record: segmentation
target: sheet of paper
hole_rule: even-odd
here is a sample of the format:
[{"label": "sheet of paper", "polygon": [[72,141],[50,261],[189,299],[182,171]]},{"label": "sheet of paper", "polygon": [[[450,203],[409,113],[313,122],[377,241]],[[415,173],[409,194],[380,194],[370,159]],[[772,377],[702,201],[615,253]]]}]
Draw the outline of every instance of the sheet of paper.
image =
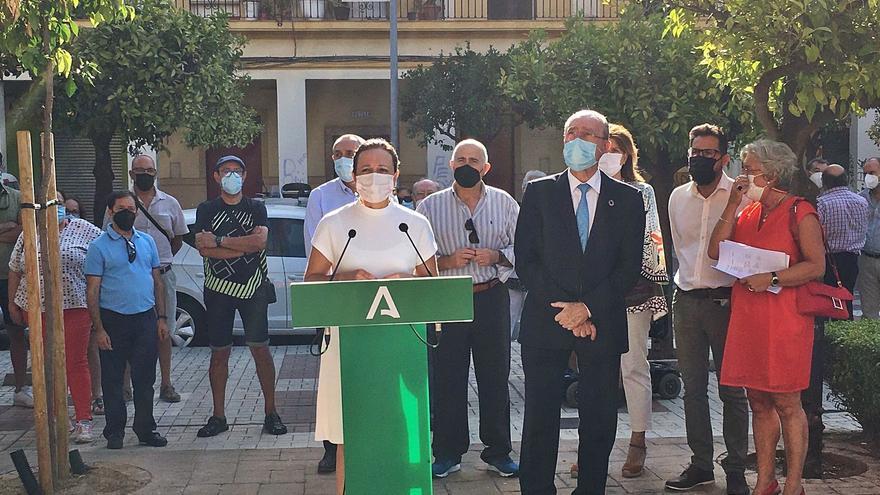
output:
[{"label": "sheet of paper", "polygon": [[[762,249],[730,241],[722,241],[719,246],[719,260],[713,268],[740,279],[756,274],[778,271],[788,268],[790,260],[788,255],[782,252]],[[778,294],[782,288],[777,287],[768,289],[770,292]]]}]

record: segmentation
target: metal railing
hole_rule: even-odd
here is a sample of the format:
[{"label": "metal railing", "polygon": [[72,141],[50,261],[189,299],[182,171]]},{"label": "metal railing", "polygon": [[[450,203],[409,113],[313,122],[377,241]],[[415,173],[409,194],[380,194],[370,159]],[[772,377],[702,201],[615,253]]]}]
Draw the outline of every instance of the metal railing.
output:
[{"label": "metal railing", "polygon": [[[400,20],[447,20],[470,19],[507,20],[543,20],[562,19],[578,15],[591,19],[613,19],[618,17],[620,6],[625,0],[393,0],[398,2]],[[232,20],[274,20],[278,21],[293,20],[386,20],[389,14],[389,3],[376,1],[345,2],[326,0],[174,0],[177,6],[201,16],[209,16],[220,13],[227,13]]]}]

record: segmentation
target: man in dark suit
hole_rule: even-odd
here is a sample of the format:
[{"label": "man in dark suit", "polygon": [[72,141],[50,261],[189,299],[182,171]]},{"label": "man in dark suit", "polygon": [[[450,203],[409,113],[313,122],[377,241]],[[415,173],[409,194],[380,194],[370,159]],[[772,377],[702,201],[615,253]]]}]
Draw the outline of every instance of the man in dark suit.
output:
[{"label": "man in dark suit", "polygon": [[557,462],[562,392],[562,377],[572,351],[576,352],[579,365],[579,436],[578,461],[580,469],[575,495],[604,495],[610,453],[616,436],[617,406],[620,355],[628,350],[626,311],[624,297],[635,283],[640,272],[645,221],[643,201],[639,191],[600,172],[597,165],[602,154],[610,149],[607,119],[596,111],[582,110],[569,117],[564,129],[564,154],[567,171],[530,182],[524,195],[515,237],[516,270],[528,291],[521,320],[522,359],[525,376],[525,412],[521,459],[520,484],[523,495],[556,494],[554,478]]}]

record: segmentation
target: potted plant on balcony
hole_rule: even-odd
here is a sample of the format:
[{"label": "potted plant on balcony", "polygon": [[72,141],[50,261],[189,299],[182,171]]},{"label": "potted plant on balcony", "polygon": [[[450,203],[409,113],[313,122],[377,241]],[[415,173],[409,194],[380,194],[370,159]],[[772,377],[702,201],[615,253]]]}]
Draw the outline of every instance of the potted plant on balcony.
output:
[{"label": "potted plant on balcony", "polygon": [[435,20],[440,19],[440,15],[442,11],[442,6],[436,4],[436,0],[424,0],[421,8],[419,12],[419,19],[424,20]]},{"label": "potted plant on balcony", "polygon": [[333,9],[334,17],[337,20],[349,20],[351,11],[351,6],[347,3],[342,0],[327,0]]}]

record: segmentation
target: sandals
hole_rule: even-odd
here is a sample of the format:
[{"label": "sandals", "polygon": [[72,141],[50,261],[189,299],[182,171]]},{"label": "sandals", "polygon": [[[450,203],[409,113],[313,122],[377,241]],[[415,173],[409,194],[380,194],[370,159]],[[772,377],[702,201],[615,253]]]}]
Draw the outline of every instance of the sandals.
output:
[{"label": "sandals", "polygon": [[633,444],[630,444],[627,458],[621,473],[624,478],[635,478],[641,476],[644,470],[644,466],[646,457],[646,446],[641,446]]}]

